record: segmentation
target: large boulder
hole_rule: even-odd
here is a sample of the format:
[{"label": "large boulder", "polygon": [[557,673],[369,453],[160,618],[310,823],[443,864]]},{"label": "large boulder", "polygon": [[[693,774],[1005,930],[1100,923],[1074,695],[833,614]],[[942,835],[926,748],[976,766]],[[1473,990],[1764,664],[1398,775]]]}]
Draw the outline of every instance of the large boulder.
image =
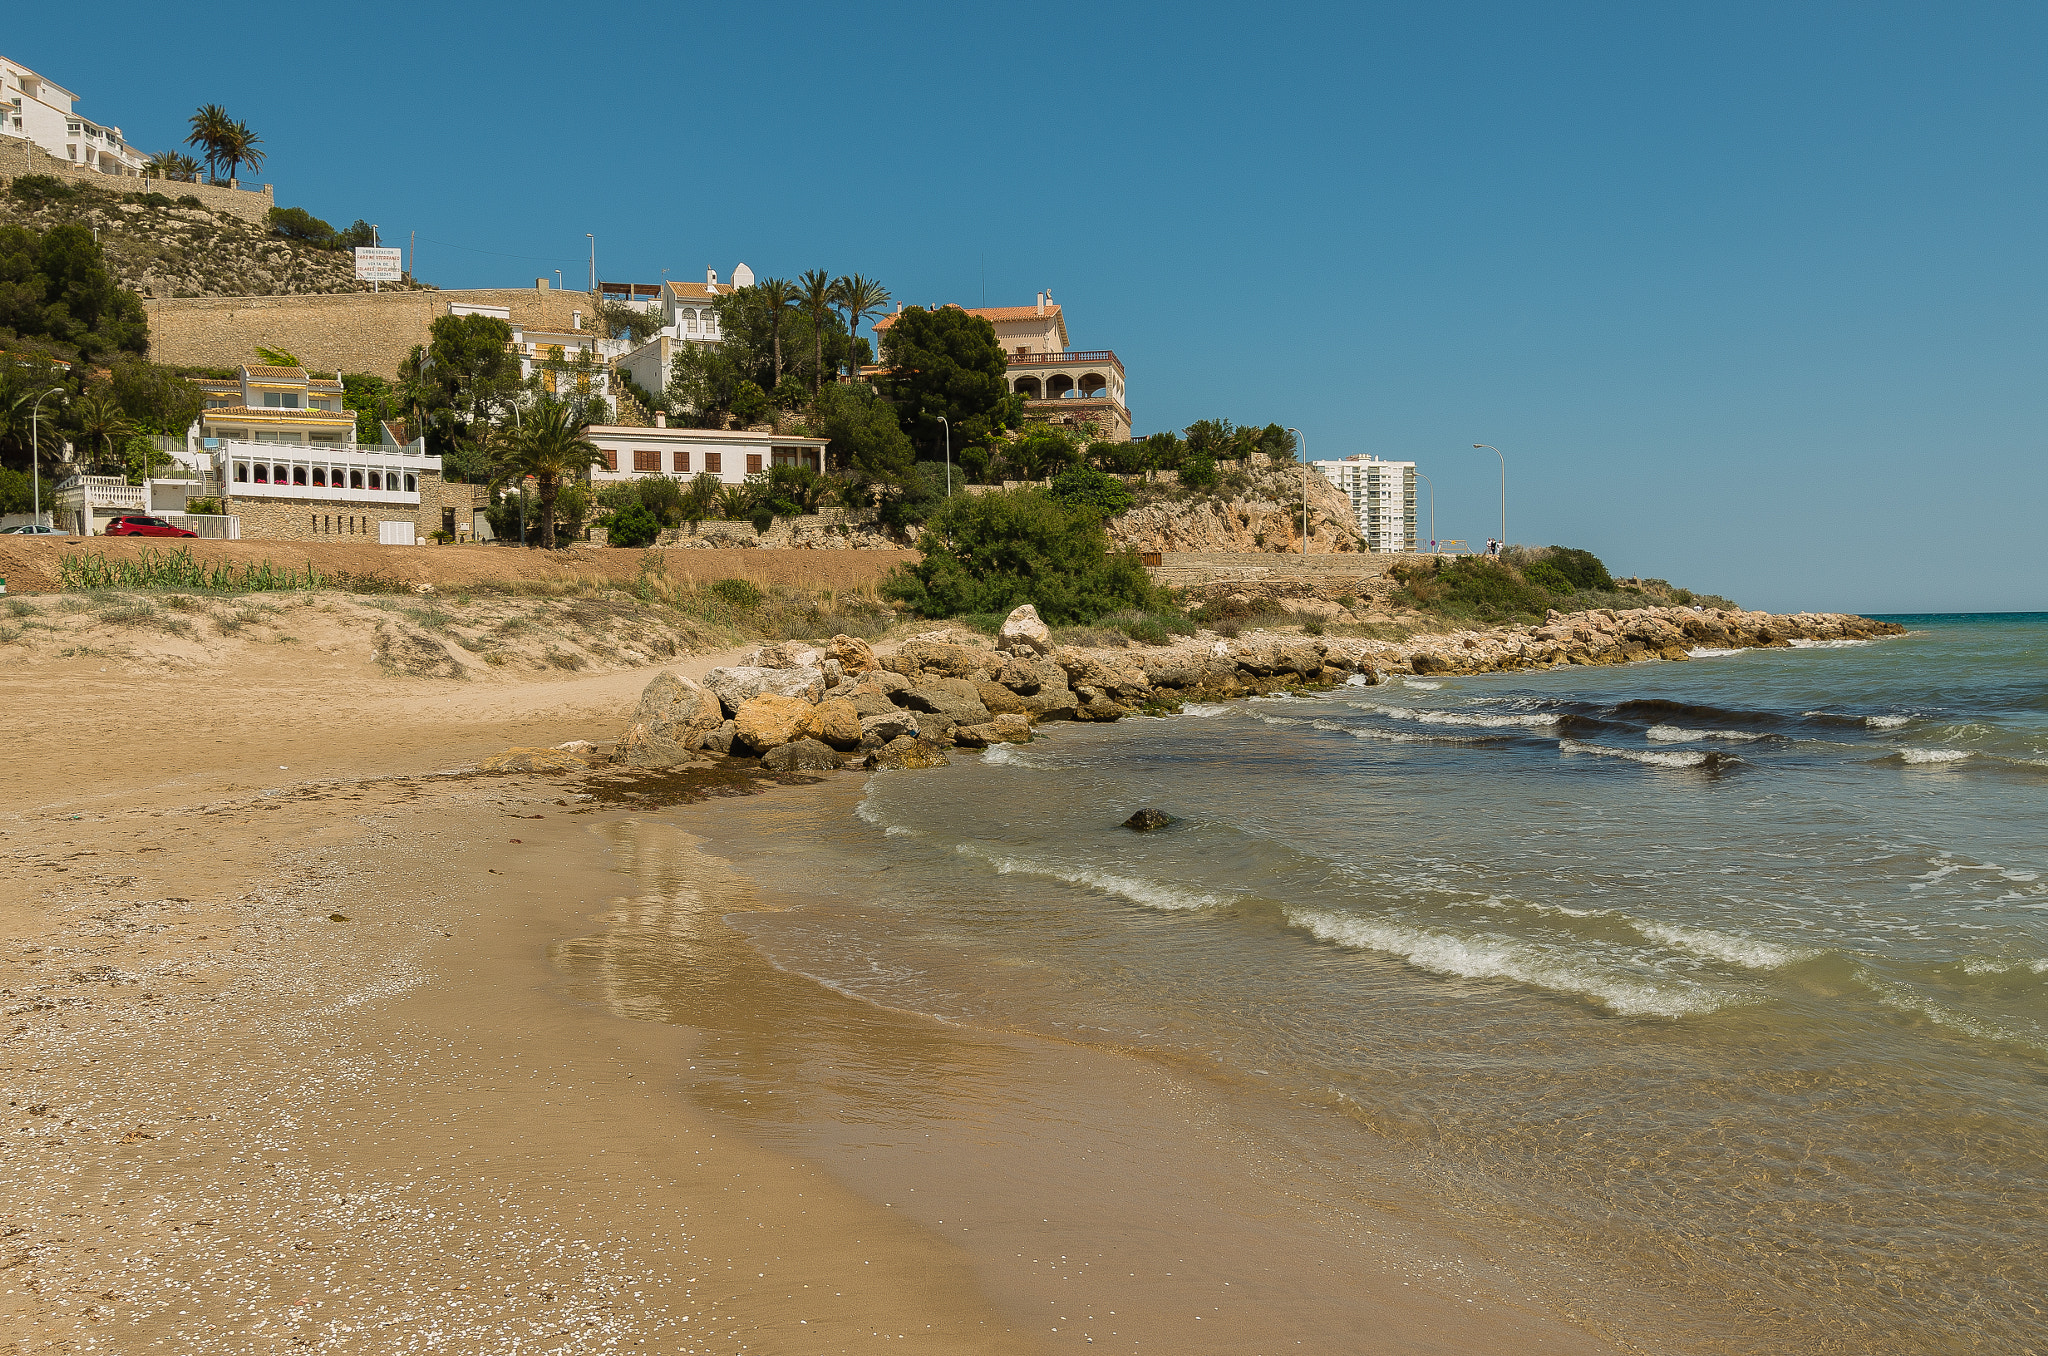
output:
[{"label": "large boulder", "polygon": [[988,721],[990,713],[981,700],[977,683],[964,678],[928,678],[920,678],[912,687],[899,695],[900,703],[922,712],[948,717],[959,724],[979,724]]},{"label": "large boulder", "polygon": [[1000,682],[982,681],[976,685],[982,703],[991,713],[1026,713],[1029,709],[1025,699]]},{"label": "large boulder", "polygon": [[1120,699],[1141,701],[1150,694],[1151,683],[1144,671],[1130,658],[1063,646],[1055,657],[1058,667],[1064,671],[1071,686],[1078,690],[1084,687],[1098,689]]},{"label": "large boulder", "polygon": [[814,771],[828,771],[841,767],[841,759],[832,749],[814,739],[802,738],[773,747],[762,757],[763,766],[769,770],[779,772]]},{"label": "large boulder", "polygon": [[617,762],[640,767],[661,767],[691,760],[691,754],[705,746],[707,736],[721,724],[725,717],[718,698],[688,678],[666,671],[656,675],[645,687],[628,728],[614,756]]},{"label": "large boulder", "polygon": [[839,633],[832,638],[834,656],[847,674],[861,674],[878,667],[872,649],[866,641]]},{"label": "large boulder", "polygon": [[1031,740],[1030,718],[1021,714],[1006,713],[994,716],[989,722],[979,725],[956,727],[952,732],[955,743],[967,747],[983,747],[996,743],[1025,743]]},{"label": "large boulder", "polygon": [[[522,747],[515,747],[484,759],[479,769],[486,772],[577,772],[589,770],[589,762],[576,754],[557,749]],[[691,755],[685,754],[681,758],[688,759]]]},{"label": "large boulder", "polygon": [[812,704],[802,699],[773,693],[764,693],[745,702],[734,717],[735,744],[757,755],[801,737],[812,712]]},{"label": "large boulder", "polygon": [[896,654],[882,661],[882,667],[913,680],[927,676],[933,676],[975,680],[991,677],[1000,672],[1008,659],[1004,654],[988,649],[936,641],[913,640],[904,644]]},{"label": "large boulder", "polygon": [[821,700],[824,692],[824,675],[818,668],[806,667],[781,669],[750,665],[712,669],[706,676],[703,686],[717,696],[725,715],[736,717],[740,708],[754,698],[765,693],[798,698],[810,702]]},{"label": "large boulder", "polygon": [[917,769],[945,766],[949,761],[940,746],[906,735],[893,740],[872,755],[870,760],[874,766],[882,768]]},{"label": "large boulder", "polygon": [[892,707],[887,714],[862,717],[860,724],[863,742],[875,741],[884,745],[904,736],[915,738],[920,734],[919,716],[915,712]]},{"label": "large boulder", "polygon": [[802,735],[840,749],[851,749],[862,741],[862,715],[853,702],[842,697],[829,697],[809,708],[802,727]]},{"label": "large boulder", "polygon": [[820,667],[825,656],[814,647],[799,641],[787,641],[777,644],[763,647],[749,657],[749,664],[753,666],[780,669],[811,668]]},{"label": "large boulder", "polygon": [[1052,647],[1049,629],[1040,618],[1034,606],[1027,603],[1015,608],[1003,623],[999,633],[999,647],[1014,654],[1046,655]]}]

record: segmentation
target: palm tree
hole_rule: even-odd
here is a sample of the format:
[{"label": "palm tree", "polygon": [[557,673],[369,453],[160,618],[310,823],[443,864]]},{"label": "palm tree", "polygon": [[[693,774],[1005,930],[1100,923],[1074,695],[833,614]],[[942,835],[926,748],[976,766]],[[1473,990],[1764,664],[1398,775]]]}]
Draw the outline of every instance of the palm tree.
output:
[{"label": "palm tree", "polygon": [[848,366],[850,378],[858,380],[859,375],[854,343],[860,321],[868,316],[882,314],[892,298],[888,290],[879,283],[855,274],[841,277],[835,282],[836,304],[847,312],[849,324],[849,345]]},{"label": "palm tree", "polygon": [[245,164],[253,172],[260,170],[266,154],[258,149],[263,141],[244,123],[237,122],[223,135],[218,153],[221,160],[227,165],[230,184],[234,184],[239,167]]},{"label": "palm tree", "polygon": [[814,395],[822,386],[822,335],[838,301],[838,287],[823,270],[806,271],[801,277],[799,285],[799,301],[801,308],[811,320],[814,333],[814,355],[813,388]]},{"label": "palm tree", "polygon": [[796,285],[784,279],[768,278],[758,283],[754,290],[763,303],[768,307],[773,349],[773,378],[771,389],[780,386],[783,366],[780,342],[780,328],[786,309],[799,301],[802,295]]},{"label": "palm tree", "polygon": [[180,152],[173,151],[156,154],[145,165],[143,174],[167,181],[191,182],[196,180],[200,167],[199,162]]},{"label": "palm tree", "polygon": [[102,461],[109,463],[113,462],[112,443],[115,438],[124,438],[137,429],[106,390],[93,390],[81,397],[73,406],[73,422],[80,436],[89,446],[96,441],[102,445],[105,453]]},{"label": "palm tree", "polygon": [[543,548],[555,546],[554,509],[562,484],[604,461],[601,450],[585,436],[590,424],[565,402],[543,398],[525,413],[513,435],[504,469],[513,479],[532,477],[538,482]]},{"label": "palm tree", "polygon": [[191,131],[185,143],[199,148],[209,172],[218,178],[217,169],[221,156],[220,148],[237,125],[222,106],[210,104],[199,107],[190,120]]}]

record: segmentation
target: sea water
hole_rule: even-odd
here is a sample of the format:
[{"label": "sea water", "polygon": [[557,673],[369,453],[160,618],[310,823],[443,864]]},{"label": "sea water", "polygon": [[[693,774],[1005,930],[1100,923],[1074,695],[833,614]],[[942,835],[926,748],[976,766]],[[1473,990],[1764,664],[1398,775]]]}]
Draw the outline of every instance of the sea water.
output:
[{"label": "sea water", "polygon": [[[890,1008],[1138,1053],[1238,1088],[1244,1117],[1338,1201],[1365,1171],[1399,1177],[1434,1206],[1585,1279],[1587,1303],[1636,1314],[1635,1340],[1665,1350],[2034,1351],[2048,1340],[2048,614],[1906,617],[1903,637],[1695,655],[1694,661],[1423,680],[1188,707],[1178,716],[1056,727],[1030,744],[955,755],[948,769],[873,775],[855,805],[761,859],[796,908],[733,920],[779,965]],[[1118,824],[1140,805],[1173,815],[1169,829],[1139,836]]]}]

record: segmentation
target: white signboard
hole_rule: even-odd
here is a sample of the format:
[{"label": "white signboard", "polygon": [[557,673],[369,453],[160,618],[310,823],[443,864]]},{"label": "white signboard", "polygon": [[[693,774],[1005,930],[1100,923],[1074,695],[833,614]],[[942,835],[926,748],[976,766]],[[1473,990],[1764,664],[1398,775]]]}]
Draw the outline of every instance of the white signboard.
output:
[{"label": "white signboard", "polygon": [[359,280],[378,282],[385,281],[403,281],[402,250],[398,248],[381,248],[359,247],[354,250],[355,258],[355,277]]}]

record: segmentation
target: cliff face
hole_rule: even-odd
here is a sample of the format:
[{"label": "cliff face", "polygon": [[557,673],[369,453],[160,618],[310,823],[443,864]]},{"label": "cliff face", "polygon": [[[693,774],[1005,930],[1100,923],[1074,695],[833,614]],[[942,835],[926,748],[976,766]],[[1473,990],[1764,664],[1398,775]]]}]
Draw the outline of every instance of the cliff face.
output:
[{"label": "cliff face", "polygon": [[[268,230],[225,212],[176,204],[181,184],[119,178],[120,191],[67,182],[63,197],[25,199],[13,191],[0,191],[0,222],[44,231],[70,221],[96,230],[108,268],[123,286],[148,297],[192,297],[369,292],[372,284],[355,280],[352,252],[326,250],[274,237]],[[382,290],[405,290],[413,285],[385,283]]]},{"label": "cliff face", "polygon": [[1214,493],[1200,494],[1163,486],[1140,486],[1138,505],[1109,524],[1116,545],[1129,550],[1169,552],[1298,552],[1301,548],[1302,505],[1305,476],[1308,495],[1311,552],[1321,554],[1365,550],[1348,497],[1322,475],[1298,463],[1255,467],[1224,474]]}]

